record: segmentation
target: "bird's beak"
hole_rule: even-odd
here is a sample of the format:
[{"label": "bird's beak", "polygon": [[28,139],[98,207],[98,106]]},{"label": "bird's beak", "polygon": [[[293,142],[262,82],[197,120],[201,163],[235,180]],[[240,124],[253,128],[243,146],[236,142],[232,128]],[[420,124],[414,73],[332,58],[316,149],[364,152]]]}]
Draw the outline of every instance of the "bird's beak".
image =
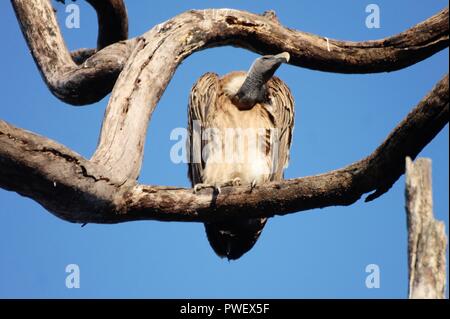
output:
[{"label": "bird's beak", "polygon": [[281,53],[273,56],[278,60],[282,60],[280,62],[284,63],[288,63],[290,59],[290,54],[288,52],[285,52]]}]

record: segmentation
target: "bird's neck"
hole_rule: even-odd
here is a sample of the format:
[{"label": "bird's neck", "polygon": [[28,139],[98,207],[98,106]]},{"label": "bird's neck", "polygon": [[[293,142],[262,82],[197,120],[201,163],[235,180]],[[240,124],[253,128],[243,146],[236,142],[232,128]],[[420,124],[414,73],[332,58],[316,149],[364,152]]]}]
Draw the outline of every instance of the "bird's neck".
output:
[{"label": "bird's neck", "polygon": [[250,109],[257,103],[264,102],[266,95],[266,90],[265,81],[263,76],[257,72],[251,70],[246,77],[242,85],[237,92],[234,99],[236,103],[240,109]]}]

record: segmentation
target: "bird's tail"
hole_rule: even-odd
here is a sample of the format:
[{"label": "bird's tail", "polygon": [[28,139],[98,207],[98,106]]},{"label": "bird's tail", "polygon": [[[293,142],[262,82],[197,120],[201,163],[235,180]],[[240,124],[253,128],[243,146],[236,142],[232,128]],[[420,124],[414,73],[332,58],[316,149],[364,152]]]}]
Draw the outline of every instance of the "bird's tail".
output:
[{"label": "bird's tail", "polygon": [[253,247],[260,235],[267,220],[267,218],[260,219],[241,219],[234,221],[229,221],[221,223],[206,223],[205,226],[207,237],[211,246],[217,255],[221,257],[226,257],[230,260],[239,258]]}]

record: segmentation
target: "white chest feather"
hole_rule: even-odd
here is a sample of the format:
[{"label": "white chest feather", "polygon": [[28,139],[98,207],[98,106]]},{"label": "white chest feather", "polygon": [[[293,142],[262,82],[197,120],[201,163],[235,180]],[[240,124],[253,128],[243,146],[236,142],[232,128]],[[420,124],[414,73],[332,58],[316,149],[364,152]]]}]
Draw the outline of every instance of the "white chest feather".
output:
[{"label": "white chest feather", "polygon": [[235,76],[223,86],[223,90],[227,96],[234,96],[242,86],[246,78],[246,76],[245,74],[242,74]]}]

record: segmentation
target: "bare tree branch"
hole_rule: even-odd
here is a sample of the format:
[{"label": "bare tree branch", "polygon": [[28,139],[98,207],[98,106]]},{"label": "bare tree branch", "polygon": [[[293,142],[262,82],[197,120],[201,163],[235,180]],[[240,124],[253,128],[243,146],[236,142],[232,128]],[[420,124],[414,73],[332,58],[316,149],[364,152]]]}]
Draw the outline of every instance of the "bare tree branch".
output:
[{"label": "bare tree branch", "polygon": [[[17,16],[30,49],[52,93],[64,101],[76,105],[88,104],[97,101],[110,92],[131,51],[137,46],[136,50],[141,51],[143,38],[146,46],[150,43],[154,50],[145,50],[151,55],[159,53],[158,45],[170,38],[176,38],[182,41],[170,50],[166,48],[164,54],[169,63],[169,70],[173,70],[182,60],[195,51],[211,47],[229,45],[248,49],[261,54],[268,54],[288,51],[291,55],[291,64],[303,67],[324,71],[346,73],[367,73],[393,71],[412,65],[447,47],[449,43],[448,12],[447,8],[434,16],[397,35],[380,40],[361,42],[338,41],[283,27],[272,14],[258,15],[236,10],[227,9],[191,10],[155,27],[140,38],[141,47],[133,40],[117,43],[96,53],[82,65],[77,66],[70,59],[48,0],[12,0]],[[126,11],[115,9],[114,14],[118,23],[114,23],[121,31],[126,30],[120,23],[125,21],[121,13]],[[108,19],[101,19],[101,10],[99,16],[99,31],[108,29]],[[118,39],[99,41],[100,47]],[[103,1],[112,5],[117,1]],[[164,77],[173,72],[168,70]],[[149,85],[158,85],[158,81]],[[152,56],[147,56],[150,62]],[[84,61],[77,56],[79,61]]]},{"label": "bare tree branch", "polygon": [[[321,46],[327,41],[318,37],[285,29],[272,19],[248,13],[225,9],[187,12],[155,27],[137,40],[137,44],[112,93],[103,124],[99,144],[92,160],[115,172],[116,176],[124,181],[136,179],[139,174],[143,155],[143,149],[147,126],[155,107],[181,61],[194,52],[204,48],[225,43],[255,49],[256,43],[264,44],[266,52],[271,52],[274,44],[279,45],[273,50],[287,50],[293,54],[293,61],[300,56],[305,58],[305,50],[317,49],[313,54],[316,66],[322,66],[331,62],[330,66],[340,65],[358,70],[372,64],[391,66],[396,64],[393,54],[397,54],[402,39],[410,44],[419,38],[421,45],[416,43],[417,47],[406,46],[409,58],[417,57],[418,52],[432,44],[423,40],[424,35],[413,36],[407,32],[391,46],[375,42],[365,43],[362,48],[353,43],[341,42],[342,49],[334,48],[329,52]],[[449,27],[441,25],[448,15],[448,9],[441,13],[412,29],[416,32],[425,25],[425,30],[433,31],[436,23],[444,29]],[[448,34],[441,34],[439,40],[431,42],[444,46],[448,44]],[[296,60],[301,65],[303,60]],[[126,152],[122,145],[127,145]]]},{"label": "bare tree branch", "polygon": [[[123,0],[85,0],[96,10],[98,21],[98,25],[99,29],[97,41],[97,50],[100,50],[105,47],[120,41],[126,40],[128,37],[128,17],[125,4],[124,4]],[[55,0],[64,4],[65,4],[65,0]],[[81,49],[89,51],[94,49]],[[71,0],[74,2],[77,0]]]},{"label": "bare tree branch", "polygon": [[[117,223],[136,220],[182,221],[207,222],[236,218],[269,217],[337,205],[350,205],[369,192],[368,202],[386,193],[405,171],[404,157],[415,158],[449,121],[449,102],[448,73],[390,134],[382,144],[369,156],[346,167],[319,175],[268,183],[257,187],[225,187],[220,194],[205,190],[195,195],[191,189],[136,184],[142,162],[144,141],[149,120],[160,98],[180,63],[193,52],[213,47],[231,45],[262,54],[271,54],[286,51],[291,55],[290,64],[316,70],[343,73],[364,73],[387,72],[406,68],[449,46],[449,13],[447,8],[404,32],[381,40],[359,42],[339,41],[287,28],[281,25],[273,10],[260,15],[228,9],[191,10],[154,27],[141,36],[128,40],[128,18],[123,0],[86,0],[97,12],[99,29],[96,49],[80,49],[71,53],[67,50],[49,0],[11,0],[25,38],[38,67],[50,91],[61,100],[74,105],[82,105],[96,102],[112,91],[103,122],[99,144],[93,157],[88,160],[64,146],[46,138],[18,128],[0,120],[0,187],[31,198],[61,219],[81,223]],[[409,241],[410,298],[443,297],[445,282],[445,233],[443,225],[433,220],[431,200],[431,172],[423,168],[430,163],[419,160],[415,165],[407,158],[407,186]]]},{"label": "bare tree branch", "polygon": [[[96,102],[109,93],[133,48],[133,40],[113,44],[93,55],[82,64],[78,65],[74,62],[64,42],[51,5],[49,0],[11,0],[23,33],[31,52],[44,79],[51,92],[62,101],[75,105],[82,105]],[[92,53],[92,50],[80,50],[74,54],[75,59],[80,62]],[[113,39],[108,31],[99,32],[99,41],[109,42]]]},{"label": "bare tree branch", "polygon": [[84,158],[61,145],[47,139],[14,127],[0,120],[0,187],[11,190],[32,198],[59,217],[74,222],[114,223],[137,220],[188,221],[215,221],[236,217],[256,217],[280,215],[317,208],[338,205],[349,205],[355,202],[365,193],[378,190],[377,196],[386,191],[404,172],[404,157],[409,156],[413,159],[448,122],[449,115],[448,74],[435,87],[410,113],[393,131],[381,145],[368,157],[341,169],[318,175],[262,185],[251,191],[246,187],[226,187],[218,197],[206,189],[196,196],[191,189],[168,187],[136,185],[130,181],[126,184],[111,171]]},{"label": "bare tree branch", "polygon": [[[120,41],[128,40],[128,17],[125,5],[123,0],[85,0],[90,4],[91,4],[96,11],[98,20],[98,28],[99,28],[97,40],[97,49],[81,49],[71,52],[72,58],[76,64],[82,64],[90,57],[105,47]],[[65,0],[56,0],[60,2],[65,3]]]},{"label": "bare tree branch", "polygon": [[91,57],[96,53],[99,51],[97,49],[89,48],[82,48],[74,51],[70,52],[72,59],[77,65],[83,64],[87,59]]},{"label": "bare tree branch", "polygon": [[126,8],[123,0],[86,0],[89,4],[93,6],[97,13],[99,30],[97,44],[97,49],[100,50],[107,46],[127,39],[128,37],[128,18]]},{"label": "bare tree branch", "polygon": [[424,158],[417,159],[413,164],[410,158],[406,158],[406,204],[408,227],[408,251],[409,273],[409,298],[416,299],[445,299],[446,266],[446,255],[447,237],[445,233],[445,224],[434,219],[433,212],[432,187],[431,176],[431,160]]}]

